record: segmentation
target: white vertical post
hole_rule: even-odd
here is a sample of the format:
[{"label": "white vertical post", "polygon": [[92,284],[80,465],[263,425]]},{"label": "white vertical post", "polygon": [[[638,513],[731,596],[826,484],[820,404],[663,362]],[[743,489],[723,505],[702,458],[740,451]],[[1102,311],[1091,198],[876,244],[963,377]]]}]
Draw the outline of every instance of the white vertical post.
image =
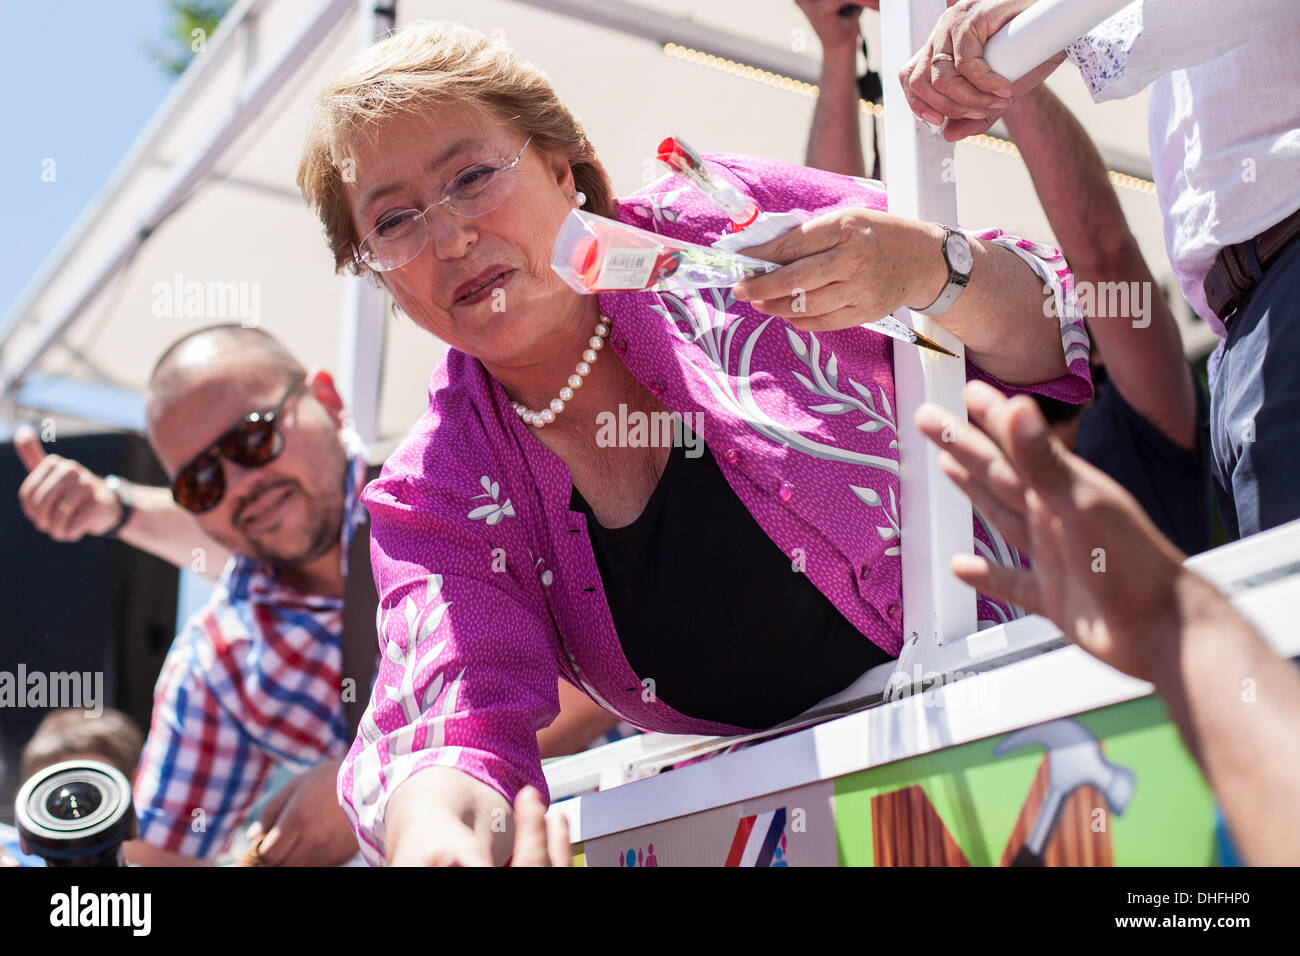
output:
[{"label": "white vertical post", "polygon": [[10,442],[18,424],[17,417],[17,405],[12,394],[8,393],[0,393],[0,442]]},{"label": "white vertical post", "polygon": [[346,278],[342,305],[339,368],[339,384],[347,411],[359,436],[369,445],[378,437],[378,423],[384,343],[384,292],[364,278],[350,274]]},{"label": "white vertical post", "polygon": [[[894,343],[895,402],[899,441],[904,648],[899,667],[904,667],[911,651],[973,634],[977,627],[974,590],[956,579],[948,567],[952,554],[973,552],[973,519],[970,501],[938,468],[938,449],[916,430],[912,418],[922,402],[932,402],[950,410],[955,425],[967,421],[962,391],[965,380],[964,348],[958,340],[930,318],[902,309],[895,317],[956,353],[956,358]],[[922,47],[946,6],[944,0],[888,0],[880,5],[885,96],[885,175],[890,213],[956,227],[957,205],[953,145],[911,112],[896,76],[915,51]],[[936,243],[935,256],[943,254]]]},{"label": "white vertical post", "polygon": [[[384,291],[367,279],[349,274],[346,279],[340,318],[341,324],[339,367],[339,386],[356,430],[363,441],[370,445],[377,440],[384,344]],[[359,37],[361,49],[370,46],[395,25],[395,2],[383,8],[374,0],[357,0]]]}]

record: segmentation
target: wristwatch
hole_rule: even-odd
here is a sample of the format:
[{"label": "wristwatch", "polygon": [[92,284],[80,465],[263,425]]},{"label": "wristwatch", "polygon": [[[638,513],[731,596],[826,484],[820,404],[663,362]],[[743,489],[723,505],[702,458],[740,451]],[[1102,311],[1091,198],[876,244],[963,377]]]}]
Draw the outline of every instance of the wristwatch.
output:
[{"label": "wristwatch", "polygon": [[949,309],[968,285],[973,267],[973,254],[965,235],[944,225],[945,233],[942,249],[949,273],[947,283],[936,299],[928,306],[922,309],[914,310],[921,314],[933,317],[941,315]]},{"label": "wristwatch", "polygon": [[101,536],[106,537],[117,537],[120,531],[130,519],[134,510],[128,489],[130,483],[121,477],[114,475],[109,475],[104,478],[105,484],[118,500],[120,508],[120,515],[115,525]]}]

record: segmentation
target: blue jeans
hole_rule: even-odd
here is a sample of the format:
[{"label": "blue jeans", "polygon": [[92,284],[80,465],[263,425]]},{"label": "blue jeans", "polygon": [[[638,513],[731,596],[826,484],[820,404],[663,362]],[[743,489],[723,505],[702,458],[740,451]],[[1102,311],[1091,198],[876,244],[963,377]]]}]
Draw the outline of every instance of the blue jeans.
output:
[{"label": "blue jeans", "polygon": [[1231,537],[1244,537],[1300,517],[1300,241],[1295,241],[1279,256],[1227,327],[1227,335],[1211,386],[1212,471],[1221,517]]}]

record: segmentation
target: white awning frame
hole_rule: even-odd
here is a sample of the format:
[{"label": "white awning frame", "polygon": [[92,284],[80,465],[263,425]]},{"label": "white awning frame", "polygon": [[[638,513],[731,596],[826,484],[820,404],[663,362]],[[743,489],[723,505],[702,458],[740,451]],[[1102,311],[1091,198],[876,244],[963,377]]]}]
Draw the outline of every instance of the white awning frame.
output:
[{"label": "white awning frame", "polygon": [[[317,9],[267,63],[253,69],[228,115],[214,125],[207,137],[174,166],[162,188],[133,226],[123,232],[89,272],[65,305],[54,313],[37,319],[39,326],[33,341],[0,364],[0,404],[10,400],[24,377],[86,309],[104,287],[128,263],[151,234],[211,172],[231,144],[256,119],[288,77],[323,42],[335,25],[354,9],[357,0],[322,0]],[[111,188],[150,159],[169,118],[179,110],[196,81],[189,78],[193,69],[200,78],[214,67],[208,57],[224,59],[239,41],[238,34],[267,0],[245,0],[230,14],[239,16],[217,30],[209,50],[192,63],[153,121],[148,125],[108,184]],[[106,186],[61,243],[0,326],[0,348],[4,347],[33,301],[58,272],[68,249],[76,245],[88,229],[95,213],[114,193]]]}]

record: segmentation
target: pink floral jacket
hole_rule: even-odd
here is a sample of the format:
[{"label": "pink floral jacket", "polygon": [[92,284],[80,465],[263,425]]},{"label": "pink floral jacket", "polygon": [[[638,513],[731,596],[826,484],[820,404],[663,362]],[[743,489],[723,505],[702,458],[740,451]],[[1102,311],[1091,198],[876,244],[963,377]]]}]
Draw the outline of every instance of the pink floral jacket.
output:
[{"label": "pink floral jacket", "polygon": [[[384,811],[391,791],[416,771],[434,766],[454,767],[494,787],[509,800],[527,783],[546,791],[535,734],[558,714],[556,681],[561,676],[637,727],[671,733],[732,734],[748,729],[694,719],[649,696],[622,654],[582,514],[570,511],[569,469],[517,417],[505,392],[476,359],[452,349],[432,377],[429,406],[362,498],[372,516],[372,561],[381,600],[377,620],[381,659],[373,696],[338,781],[341,802],[371,863],[385,862]],[[675,412],[690,414],[732,488],[776,545],[801,560],[806,574],[865,637],[895,655],[902,639],[897,432],[892,374],[893,340],[859,328],[808,335],[736,301],[727,289],[688,292],[601,294],[601,310],[611,321],[610,345],[635,376]],[[713,155],[722,175],[766,212],[796,211],[802,219],[843,207],[885,208],[882,184],[746,156]],[[1073,301],[1071,275],[1058,252],[993,231],[973,233],[1017,252],[1054,293],[1068,375],[1028,389],[1005,386],[968,361],[967,372],[1010,393],[1031,391],[1079,404],[1091,397],[1087,335]],[[667,176],[619,203],[620,220],[706,245],[720,237],[727,220],[680,178]],[[975,551],[1009,566],[1024,562],[998,532],[977,516]],[[978,606],[982,628],[1016,616],[1016,610],[981,596]]]}]

